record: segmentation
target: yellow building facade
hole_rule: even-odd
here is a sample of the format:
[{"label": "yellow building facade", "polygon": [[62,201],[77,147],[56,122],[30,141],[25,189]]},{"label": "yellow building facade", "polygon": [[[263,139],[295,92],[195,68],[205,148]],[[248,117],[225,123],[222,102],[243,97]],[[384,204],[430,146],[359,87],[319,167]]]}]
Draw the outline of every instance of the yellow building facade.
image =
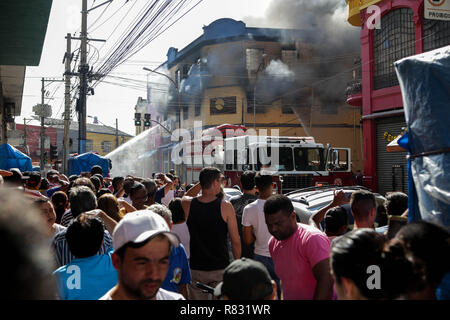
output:
[{"label": "yellow building facade", "polygon": [[104,156],[115,149],[122,144],[134,137],[124,134],[120,135],[119,133],[118,138],[119,144],[117,147],[116,140],[116,134],[100,133],[87,131],[86,135],[87,145],[87,151],[97,152],[99,155]]}]

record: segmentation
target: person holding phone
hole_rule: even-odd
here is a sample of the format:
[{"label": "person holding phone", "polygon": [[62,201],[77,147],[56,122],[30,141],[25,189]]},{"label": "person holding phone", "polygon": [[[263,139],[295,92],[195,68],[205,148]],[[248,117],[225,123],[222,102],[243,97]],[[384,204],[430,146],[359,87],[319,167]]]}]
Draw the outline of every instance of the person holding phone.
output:
[{"label": "person holding phone", "polygon": [[[334,196],[332,202],[328,205],[324,207],[312,215],[309,220],[309,225],[317,228],[322,231],[320,223],[325,219],[327,213],[332,209],[336,207],[339,207],[349,202],[350,196],[352,194],[346,194],[341,188],[340,190],[336,189],[333,194]],[[328,236],[335,236],[341,234],[334,234],[330,235],[326,232]],[[347,228],[344,229],[343,232],[347,231]],[[347,227],[348,225],[348,218],[347,220]],[[341,208],[345,211],[347,210]]]},{"label": "person holding phone", "polygon": [[[395,234],[401,227],[407,223],[407,219],[403,219],[399,218],[408,208],[408,197],[405,193],[399,192],[392,192],[386,196],[386,200],[384,205],[386,210],[386,214],[388,215],[389,219],[388,225],[382,226],[375,229],[378,233],[387,235],[389,233],[389,239],[396,235]],[[389,232],[389,224],[393,225],[390,227],[391,231]]]}]

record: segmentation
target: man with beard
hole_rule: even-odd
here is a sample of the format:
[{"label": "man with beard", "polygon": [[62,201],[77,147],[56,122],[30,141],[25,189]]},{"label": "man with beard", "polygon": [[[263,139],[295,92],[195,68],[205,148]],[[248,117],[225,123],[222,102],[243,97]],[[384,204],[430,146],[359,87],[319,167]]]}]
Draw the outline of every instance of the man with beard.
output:
[{"label": "man with beard", "polygon": [[275,266],[275,272],[281,279],[283,295],[284,300],[323,300],[332,299],[333,293],[333,279],[330,272],[330,265],[329,261],[330,251],[330,243],[326,235],[316,228],[303,224],[297,223],[294,208],[290,199],[283,195],[273,195],[267,199],[264,205],[264,211],[266,224],[269,232],[272,236],[269,241],[269,251]]},{"label": "man with beard", "polygon": [[166,276],[168,270],[171,245],[175,246],[179,246],[179,240],[177,236],[169,231],[169,228],[163,218],[150,210],[141,210],[127,214],[119,223],[116,227],[113,234],[113,245],[115,250],[112,256],[113,267],[118,271],[118,284],[106,293],[100,300],[185,300],[182,295],[162,289],[161,286]]}]

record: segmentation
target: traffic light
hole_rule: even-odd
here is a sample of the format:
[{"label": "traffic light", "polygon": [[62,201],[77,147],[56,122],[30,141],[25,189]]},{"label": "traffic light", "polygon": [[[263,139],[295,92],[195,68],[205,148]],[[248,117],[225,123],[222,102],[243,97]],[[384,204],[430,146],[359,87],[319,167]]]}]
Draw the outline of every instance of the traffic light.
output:
[{"label": "traffic light", "polygon": [[144,127],[151,127],[151,114],[146,113],[144,116],[145,118]]},{"label": "traffic light", "polygon": [[58,154],[57,147],[58,146],[50,145],[50,159],[51,161],[58,158]]},{"label": "traffic light", "polygon": [[140,127],[141,125],[141,114],[139,113],[135,113],[135,126],[136,126]]}]

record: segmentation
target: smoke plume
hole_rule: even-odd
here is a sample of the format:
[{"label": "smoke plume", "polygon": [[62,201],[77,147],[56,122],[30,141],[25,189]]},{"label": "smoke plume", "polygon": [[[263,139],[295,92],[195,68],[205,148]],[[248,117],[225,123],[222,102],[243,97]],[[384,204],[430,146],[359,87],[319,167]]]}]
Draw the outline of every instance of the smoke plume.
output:
[{"label": "smoke plume", "polygon": [[[301,43],[300,55],[302,62],[291,70],[295,75],[295,86],[301,101],[299,106],[295,106],[295,114],[304,113],[307,106],[318,103],[323,108],[334,110],[345,102],[345,91],[347,84],[351,79],[354,63],[360,54],[359,28],[351,26],[347,21],[347,7],[345,1],[337,0],[273,0],[266,13],[264,18],[247,17],[243,20],[248,26],[266,28],[298,29],[309,35],[302,39],[295,39]],[[266,83],[262,88],[272,87],[272,92],[279,93],[280,89],[286,96],[291,92],[292,86],[286,86],[286,82],[267,81],[267,77],[263,79]],[[284,67],[280,66],[277,72],[283,73]],[[283,42],[288,43],[292,40],[285,38]],[[281,89],[276,88],[277,84]]]}]

